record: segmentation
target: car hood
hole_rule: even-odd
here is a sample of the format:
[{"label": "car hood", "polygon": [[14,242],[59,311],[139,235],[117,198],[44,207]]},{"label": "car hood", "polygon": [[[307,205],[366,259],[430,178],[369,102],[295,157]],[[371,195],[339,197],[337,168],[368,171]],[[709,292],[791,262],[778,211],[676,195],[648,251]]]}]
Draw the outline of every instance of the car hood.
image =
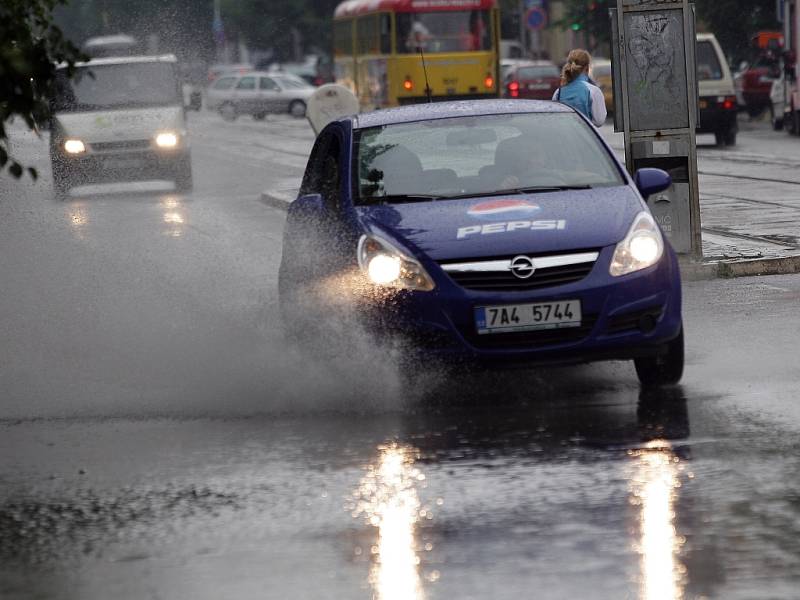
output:
[{"label": "car hood", "polygon": [[126,109],[103,111],[57,113],[56,118],[57,122],[64,135],[91,142],[107,142],[125,140],[151,139],[160,131],[181,131],[185,129],[184,112],[182,106],[171,106],[169,107]]},{"label": "car hood", "polygon": [[359,207],[358,212],[364,226],[378,234],[385,232],[412,251],[424,253],[436,261],[506,256],[521,253],[536,254],[598,248],[617,243],[624,238],[636,214],[645,208],[638,194],[628,186],[545,193],[505,197],[478,197],[469,199]]}]

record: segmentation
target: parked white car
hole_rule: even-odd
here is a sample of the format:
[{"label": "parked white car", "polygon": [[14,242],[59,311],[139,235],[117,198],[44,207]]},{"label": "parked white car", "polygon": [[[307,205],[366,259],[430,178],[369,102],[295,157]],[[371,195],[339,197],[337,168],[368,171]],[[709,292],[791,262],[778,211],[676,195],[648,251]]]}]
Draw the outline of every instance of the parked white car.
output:
[{"label": "parked white car", "polygon": [[289,74],[271,73],[259,71],[238,75],[225,74],[219,77],[207,90],[207,107],[220,113],[224,119],[232,121],[240,115],[247,114],[259,120],[265,118],[268,113],[288,113],[296,117],[305,116],[307,102],[316,89],[298,77]]}]

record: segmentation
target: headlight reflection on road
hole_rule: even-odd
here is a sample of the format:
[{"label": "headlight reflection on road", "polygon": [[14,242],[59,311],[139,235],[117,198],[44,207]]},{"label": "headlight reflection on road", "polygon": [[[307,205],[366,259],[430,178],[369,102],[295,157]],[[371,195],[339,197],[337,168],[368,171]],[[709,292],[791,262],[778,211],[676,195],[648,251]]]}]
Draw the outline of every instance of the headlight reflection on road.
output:
[{"label": "headlight reflection on road", "polygon": [[181,201],[175,196],[165,196],[161,203],[162,207],[164,211],[163,216],[163,222],[167,225],[166,234],[172,237],[181,237],[184,231],[185,219],[182,209]]},{"label": "headlight reflection on road", "polygon": [[393,444],[380,447],[379,464],[369,466],[368,471],[354,495],[353,516],[365,518],[370,525],[378,528],[378,543],[372,547],[373,563],[370,574],[370,581],[377,600],[423,600],[424,593],[419,570],[420,558],[417,553],[416,526],[420,518],[428,518],[428,512],[421,507],[416,487],[425,477],[413,466],[417,453],[409,447]]},{"label": "headlight reflection on road", "polygon": [[70,228],[77,239],[84,240],[86,227],[89,222],[86,202],[82,201],[72,201],[67,206],[67,217]]},{"label": "headlight reflection on road", "polygon": [[678,496],[680,464],[668,441],[658,440],[649,443],[642,449],[630,453],[636,460],[632,482],[632,503],[640,508],[639,531],[640,536],[636,548],[641,556],[641,588],[640,599],[645,600],[682,600],[686,568],[678,561],[678,555],[685,539],[677,534],[675,524],[675,506]]}]

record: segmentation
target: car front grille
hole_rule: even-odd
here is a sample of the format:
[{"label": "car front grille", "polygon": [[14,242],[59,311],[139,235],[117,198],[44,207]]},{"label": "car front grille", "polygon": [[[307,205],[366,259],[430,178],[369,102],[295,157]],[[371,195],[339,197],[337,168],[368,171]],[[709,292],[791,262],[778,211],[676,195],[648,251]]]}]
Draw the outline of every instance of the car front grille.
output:
[{"label": "car front grille", "polygon": [[92,150],[99,152],[109,152],[135,150],[142,150],[149,149],[151,145],[150,140],[126,140],[124,141],[102,142],[91,143]]},{"label": "car front grille", "polygon": [[511,267],[517,257],[509,257],[465,263],[444,263],[440,265],[455,283],[466,289],[481,291],[524,291],[558,286],[577,282],[585,278],[591,271],[599,255],[597,250],[563,255],[524,257],[530,261],[534,268],[532,275],[523,278],[515,275]]},{"label": "car front grille", "polygon": [[481,335],[474,331],[465,333],[465,337],[470,344],[479,349],[502,349],[507,348],[516,349],[545,347],[578,342],[584,339],[590,334],[598,319],[597,315],[584,315],[580,327],[574,327],[533,331],[487,334]]}]

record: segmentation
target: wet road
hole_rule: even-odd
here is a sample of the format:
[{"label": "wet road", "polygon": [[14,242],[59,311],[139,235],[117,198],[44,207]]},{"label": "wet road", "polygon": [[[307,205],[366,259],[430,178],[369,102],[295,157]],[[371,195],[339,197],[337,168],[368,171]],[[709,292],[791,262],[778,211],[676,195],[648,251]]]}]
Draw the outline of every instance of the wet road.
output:
[{"label": "wet road", "polygon": [[[800,581],[800,417],[797,349],[800,276],[690,283],[685,290],[688,361],[684,384],[668,393],[642,397],[631,365],[617,363],[448,381],[420,372],[418,394],[402,391],[390,359],[365,344],[330,364],[303,358],[283,342],[274,304],[283,214],[256,201],[265,182],[299,174],[307,137],[295,123],[281,121],[256,127],[246,119],[231,126],[204,114],[193,122],[196,192],[182,197],[163,185],[78,190],[66,203],[53,200],[46,175],[36,186],[0,182],[0,281],[0,597],[77,599],[278,598],[641,598],[797,598]],[[23,136],[14,144],[22,157],[42,163],[45,144]]]}]

